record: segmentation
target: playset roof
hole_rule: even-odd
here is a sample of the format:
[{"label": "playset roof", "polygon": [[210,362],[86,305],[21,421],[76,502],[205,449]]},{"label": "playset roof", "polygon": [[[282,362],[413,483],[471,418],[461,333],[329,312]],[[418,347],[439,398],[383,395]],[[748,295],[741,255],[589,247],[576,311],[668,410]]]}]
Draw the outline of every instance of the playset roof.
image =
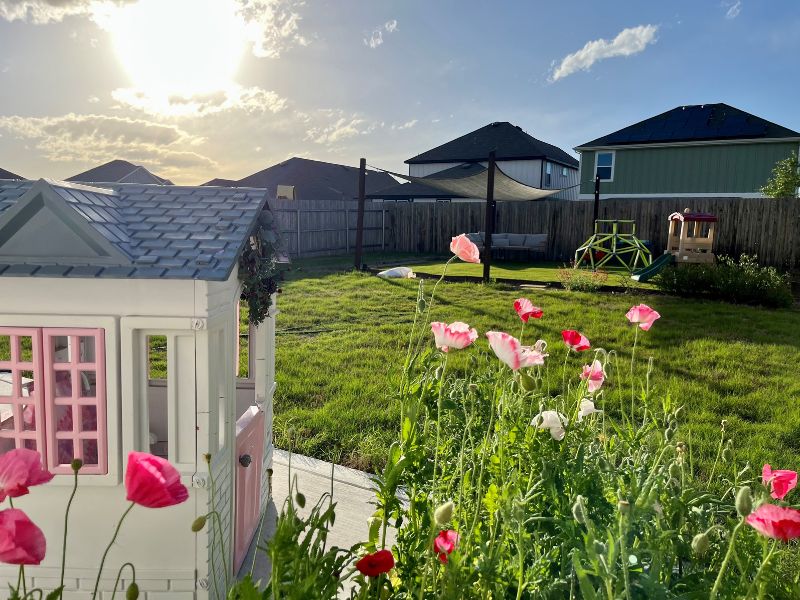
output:
[{"label": "playset roof", "polygon": [[669,215],[668,220],[673,221],[673,220],[689,222],[717,222],[717,216],[708,213],[692,212],[683,211],[685,212],[675,212]]},{"label": "playset roof", "polygon": [[236,266],[238,258],[258,220],[273,222],[265,189],[167,186],[132,184],[111,184],[98,187],[41,179],[37,181],[0,181],[0,276],[166,279],[225,281]]}]

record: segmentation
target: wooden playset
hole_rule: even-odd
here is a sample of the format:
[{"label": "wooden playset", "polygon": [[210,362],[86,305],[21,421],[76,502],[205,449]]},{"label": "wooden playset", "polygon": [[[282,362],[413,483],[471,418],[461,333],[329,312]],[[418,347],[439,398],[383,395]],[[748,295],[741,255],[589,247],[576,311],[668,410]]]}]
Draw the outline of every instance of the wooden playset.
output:
[{"label": "wooden playset", "polygon": [[[38,450],[56,479],[16,502],[54,543],[42,565],[26,571],[35,584],[52,590],[59,574],[64,508],[72,488],[71,459],[82,458],[79,491],[71,515],[65,598],[90,598],[97,566],[116,520],[125,508],[124,467],[129,450],[148,451],[165,457],[178,469],[191,494],[187,502],[169,508],[132,510],[109,556],[109,564],[134,563],[142,596],[146,600],[218,597],[212,590],[241,566],[269,499],[272,452],[272,398],[274,390],[274,302],[268,319],[250,330],[249,379],[237,379],[238,306],[242,288],[237,267],[240,254],[265,227],[271,230],[272,215],[263,189],[110,184],[93,187],[49,180],[0,182],[0,453],[22,447]],[[211,491],[207,453],[216,485],[215,504],[221,516],[224,540],[214,535],[212,526],[194,534],[189,527],[195,518],[210,511]],[[0,565],[0,581],[16,580],[17,569]],[[104,597],[111,597],[113,575],[100,582]],[[160,371],[154,367],[153,348],[162,348]]]},{"label": "wooden playset", "polygon": [[668,217],[669,223],[669,231],[666,252],[671,254],[675,257],[675,261],[680,264],[689,263],[712,263],[716,260],[713,251],[713,246],[717,220],[716,216],[706,213],[692,212],[688,207],[682,212],[674,212]]}]

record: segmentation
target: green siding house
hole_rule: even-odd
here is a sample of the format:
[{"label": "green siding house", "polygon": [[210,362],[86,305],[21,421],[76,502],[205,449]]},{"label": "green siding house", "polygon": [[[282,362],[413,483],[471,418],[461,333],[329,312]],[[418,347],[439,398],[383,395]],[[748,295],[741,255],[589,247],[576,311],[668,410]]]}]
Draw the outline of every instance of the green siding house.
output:
[{"label": "green siding house", "polygon": [[574,148],[580,153],[580,199],[594,198],[594,178],[600,176],[601,198],[694,197],[761,197],[760,189],[767,181],[776,162],[800,150],[800,133],[775,124],[725,104],[708,104],[679,107]]}]

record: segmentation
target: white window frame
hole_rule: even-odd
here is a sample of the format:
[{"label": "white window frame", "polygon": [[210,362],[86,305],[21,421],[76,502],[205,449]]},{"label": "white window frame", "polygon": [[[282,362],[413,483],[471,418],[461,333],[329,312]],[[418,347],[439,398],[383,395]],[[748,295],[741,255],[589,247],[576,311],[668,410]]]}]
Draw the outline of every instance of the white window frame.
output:
[{"label": "white window frame", "polygon": [[601,151],[595,151],[594,165],[595,179],[597,175],[598,163],[598,159],[600,154],[610,154],[612,158],[611,159],[611,175],[609,179],[600,179],[601,182],[614,182],[616,159],[616,150],[603,150]]},{"label": "white window frame", "polygon": [[545,161],[545,187],[550,188],[552,184],[552,163],[548,161]]},{"label": "white window frame", "polygon": [[562,166],[561,173],[562,177],[567,177],[568,175],[568,168],[564,166]]}]

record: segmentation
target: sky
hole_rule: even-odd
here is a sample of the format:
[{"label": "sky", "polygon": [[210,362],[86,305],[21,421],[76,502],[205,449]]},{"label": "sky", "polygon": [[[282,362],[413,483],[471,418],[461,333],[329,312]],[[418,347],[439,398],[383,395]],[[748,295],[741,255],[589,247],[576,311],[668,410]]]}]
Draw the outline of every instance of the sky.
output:
[{"label": "sky", "polygon": [[535,137],[570,151],[575,146],[680,105],[724,102],[800,131],[798,101],[800,38],[800,3],[796,0],[618,0],[505,1],[443,0],[0,0],[0,167],[30,178],[65,178],[114,158],[126,159],[181,184],[198,184],[215,177],[238,179],[293,156],[356,165],[363,155],[371,165],[404,172],[404,160],[494,121],[511,121]]}]

